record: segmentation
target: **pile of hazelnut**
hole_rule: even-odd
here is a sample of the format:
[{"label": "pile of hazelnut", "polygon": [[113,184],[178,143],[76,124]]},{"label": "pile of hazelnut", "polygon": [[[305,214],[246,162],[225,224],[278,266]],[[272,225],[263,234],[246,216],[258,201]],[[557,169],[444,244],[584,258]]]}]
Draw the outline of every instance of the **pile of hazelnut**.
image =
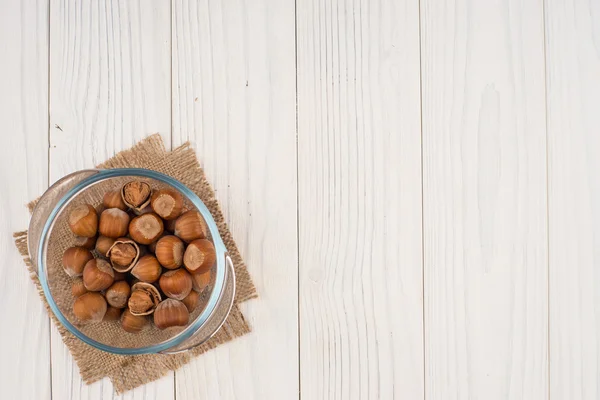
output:
[{"label": "pile of hazelnut", "polygon": [[207,240],[208,228],[200,213],[194,210],[184,212],[182,194],[172,189],[153,190],[148,183],[141,181],[127,182],[119,191],[107,192],[103,198],[102,211],[98,213],[91,204],[78,205],[69,213],[68,222],[70,228],[77,237],[75,246],[67,249],[64,253],[62,261],[65,272],[73,278],[72,291],[74,298],[73,313],[81,322],[120,321],[122,328],[129,333],[139,333],[151,320],[158,329],[188,325],[190,313],[199,305],[200,293],[210,284],[211,270],[216,260],[216,253],[212,242]]}]

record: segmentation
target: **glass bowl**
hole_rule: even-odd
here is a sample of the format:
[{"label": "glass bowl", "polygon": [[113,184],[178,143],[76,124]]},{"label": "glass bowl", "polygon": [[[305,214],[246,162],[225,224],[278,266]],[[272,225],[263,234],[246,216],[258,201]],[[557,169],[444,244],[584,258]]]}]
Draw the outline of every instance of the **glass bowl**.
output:
[{"label": "glass bowl", "polygon": [[[66,176],[49,188],[40,199],[34,210],[29,227],[28,240],[29,253],[38,275],[46,299],[57,319],[76,337],[95,348],[115,354],[128,355],[163,353],[170,354],[189,350],[205,342],[217,332],[228,316],[232,306],[235,292],[235,275],[232,263],[214,220],[208,209],[195,193],[180,182],[166,175],[147,169],[127,168],[104,170],[91,169],[79,171]],[[153,190],[170,187],[181,193],[184,199],[184,209],[199,211],[209,228],[209,238],[216,248],[217,260],[211,271],[211,280],[200,296],[200,304],[190,315],[190,321],[186,327],[172,327],[160,331],[151,322],[138,334],[128,333],[121,328],[119,321],[106,321],[90,324],[81,323],[72,313],[74,299],[71,292],[72,279],[62,269],[62,255],[68,247],[74,246],[75,236],[70,230],[68,224],[68,215],[73,208],[81,204],[101,205],[104,193],[113,190],[119,190],[123,184],[132,180],[141,180],[149,183]]]}]

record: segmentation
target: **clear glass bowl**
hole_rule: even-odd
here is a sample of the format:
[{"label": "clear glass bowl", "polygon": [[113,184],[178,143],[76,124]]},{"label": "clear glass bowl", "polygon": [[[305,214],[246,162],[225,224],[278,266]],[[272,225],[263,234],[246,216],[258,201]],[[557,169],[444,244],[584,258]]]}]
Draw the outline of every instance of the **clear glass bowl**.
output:
[{"label": "clear glass bowl", "polygon": [[[57,319],[74,335],[86,343],[98,349],[115,354],[128,355],[159,353],[175,353],[189,350],[205,342],[216,333],[225,321],[232,307],[235,291],[235,275],[232,263],[214,220],[208,209],[195,193],[178,181],[166,175],[146,169],[127,168],[106,170],[82,170],[66,176],[57,182],[44,193],[34,210],[29,227],[28,246],[31,259],[35,267],[47,301]],[[75,318],[72,311],[73,299],[71,292],[72,279],[62,269],[62,255],[66,248],[73,246],[75,238],[68,226],[68,216],[72,208],[84,203],[95,205],[102,205],[102,197],[107,191],[120,189],[123,184],[132,180],[147,181],[153,189],[172,188],[180,192],[184,199],[184,209],[200,211],[210,230],[209,240],[213,241],[217,254],[217,261],[211,272],[211,281],[200,297],[200,305],[190,316],[190,322],[186,327],[170,328],[160,331],[151,323],[140,333],[132,334],[121,329],[119,321],[107,321],[91,324],[83,324]]]}]

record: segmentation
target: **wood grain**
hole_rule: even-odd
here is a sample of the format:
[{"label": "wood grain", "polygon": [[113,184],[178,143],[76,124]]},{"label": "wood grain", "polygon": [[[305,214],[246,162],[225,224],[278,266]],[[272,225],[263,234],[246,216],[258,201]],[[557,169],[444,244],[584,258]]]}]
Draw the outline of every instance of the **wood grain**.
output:
[{"label": "wood grain", "polygon": [[297,273],[298,269],[295,104],[294,0],[225,1],[221,2],[174,0],[173,5],[173,144],[191,141],[221,204],[230,227],[257,287],[260,298],[243,304],[241,308],[255,332],[200,357],[176,373],[177,399],[292,399],[298,397],[298,338]]},{"label": "wood grain", "polygon": [[423,398],[421,187],[418,1],[334,1],[305,0],[297,2],[299,195],[300,257],[301,394],[304,399],[362,399]]},{"label": "wood grain", "polygon": [[600,385],[598,378],[600,371],[600,253],[600,180],[598,180],[600,140],[600,5],[596,2],[572,0],[547,0],[546,5],[546,46],[549,165],[550,301],[550,397],[554,399],[599,399]]},{"label": "wood grain", "polygon": [[12,232],[26,229],[30,217],[24,204],[47,188],[48,101],[48,4],[45,0],[24,2],[17,0],[8,0],[0,3],[0,117],[1,137],[0,156],[0,253],[3,259],[0,268],[0,302],[3,310],[0,346],[0,397],[15,399],[51,399],[51,393],[49,320],[20,255],[13,244]]},{"label": "wood grain", "polygon": [[538,0],[471,2],[422,0],[421,20],[424,212],[425,352],[426,397],[430,399],[544,399],[548,397],[547,298],[547,228],[543,5]]},{"label": "wood grain", "polygon": [[[81,2],[73,0],[51,0],[50,25],[50,178],[51,182],[73,171],[94,166],[121,150],[129,147],[145,136],[157,132],[162,134],[166,144],[170,145],[171,129],[170,83],[170,0],[161,0],[151,2],[106,0],[90,2]],[[107,379],[89,386],[82,383],[78,370],[57,331],[52,329],[52,390],[54,399],[115,399],[111,383]],[[118,398],[132,399],[149,398],[174,399],[174,376],[171,374],[163,379],[132,391]]]}]

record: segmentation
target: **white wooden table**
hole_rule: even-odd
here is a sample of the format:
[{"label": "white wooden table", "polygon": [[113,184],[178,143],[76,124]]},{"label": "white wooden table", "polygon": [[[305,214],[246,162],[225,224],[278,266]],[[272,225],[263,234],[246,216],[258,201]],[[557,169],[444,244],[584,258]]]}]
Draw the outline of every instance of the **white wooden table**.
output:
[{"label": "white wooden table", "polygon": [[[600,44],[600,0],[98,0],[0,0],[0,292],[0,399],[240,399],[244,400],[331,399],[600,399]],[[66,173],[95,165],[151,133],[160,132],[169,147],[191,140],[214,187],[262,297],[242,306],[255,332],[203,356],[166,378],[117,397],[108,380],[87,387],[45,312],[12,243],[11,232],[26,228],[29,219],[24,204]]]}]

